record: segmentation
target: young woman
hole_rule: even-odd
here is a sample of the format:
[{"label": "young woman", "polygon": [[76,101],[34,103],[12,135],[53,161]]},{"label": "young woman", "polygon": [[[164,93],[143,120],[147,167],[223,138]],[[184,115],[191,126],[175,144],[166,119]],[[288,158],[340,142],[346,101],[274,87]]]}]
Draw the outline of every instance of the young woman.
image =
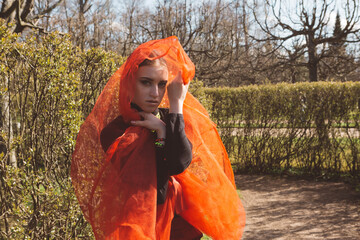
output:
[{"label": "young woman", "polygon": [[195,98],[187,92],[190,80],[194,77],[195,67],[180,45],[176,37],[170,37],[165,39],[151,41],[141,45],[130,55],[125,64],[112,76],[99,97],[92,111],[81,127],[73,156],[71,175],[77,198],[85,217],[90,222],[96,239],[200,239],[203,232],[215,239],[240,239],[245,225],[245,213],[236,191],[232,169],[224,147],[214,125],[209,118],[207,112]]}]

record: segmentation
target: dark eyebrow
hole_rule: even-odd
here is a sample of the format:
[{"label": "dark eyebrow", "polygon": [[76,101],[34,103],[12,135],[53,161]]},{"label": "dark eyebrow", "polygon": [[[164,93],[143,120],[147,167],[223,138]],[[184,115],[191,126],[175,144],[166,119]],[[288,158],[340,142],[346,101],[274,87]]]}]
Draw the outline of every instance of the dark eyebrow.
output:
[{"label": "dark eyebrow", "polygon": [[140,77],[140,79],[148,80],[153,81],[153,79],[152,78],[144,77]]},{"label": "dark eyebrow", "polygon": [[[145,80],[154,81],[152,78],[146,77],[140,77],[141,80]],[[159,80],[162,82],[168,82],[168,80]]]}]

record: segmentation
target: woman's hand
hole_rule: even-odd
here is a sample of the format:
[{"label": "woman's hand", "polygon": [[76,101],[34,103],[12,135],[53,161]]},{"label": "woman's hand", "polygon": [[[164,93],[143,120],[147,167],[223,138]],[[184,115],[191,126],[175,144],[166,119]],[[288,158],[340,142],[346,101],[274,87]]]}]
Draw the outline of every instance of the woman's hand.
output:
[{"label": "woman's hand", "polygon": [[181,71],[179,71],[177,75],[173,81],[172,82],[168,84],[167,89],[170,106],[169,112],[172,113],[182,113],[183,111],[183,105],[189,85],[189,83],[185,85],[182,78]]},{"label": "woman's hand", "polygon": [[165,138],[166,136],[166,126],[164,122],[160,119],[155,116],[151,113],[141,112],[139,112],[139,114],[143,119],[144,120],[136,121],[131,121],[131,124],[135,126],[139,126],[147,128],[151,130],[155,130],[158,138]]}]

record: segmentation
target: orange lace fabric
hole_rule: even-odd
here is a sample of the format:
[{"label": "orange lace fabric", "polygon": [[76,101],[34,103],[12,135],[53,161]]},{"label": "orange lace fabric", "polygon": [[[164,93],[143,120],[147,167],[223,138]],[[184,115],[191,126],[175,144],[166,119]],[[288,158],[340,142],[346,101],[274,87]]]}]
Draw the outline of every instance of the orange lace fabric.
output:
[{"label": "orange lace fabric", "polygon": [[[169,184],[169,188],[165,204],[156,205],[156,165],[154,141],[149,130],[145,128],[132,126],[126,129],[125,133],[116,139],[105,153],[102,148],[100,142],[100,134],[103,128],[121,114],[126,122],[140,118],[136,111],[131,108],[130,103],[133,95],[134,77],[140,63],[145,59],[165,58],[169,72],[169,82],[181,70],[184,83],[188,82],[194,77],[195,69],[194,65],[184,51],[176,37],[170,37],[165,39],[150,41],[139,46],[128,58],[125,64],[117,70],[108,82],[98,99],[92,111],[82,125],[78,135],[75,150],[72,157],[71,176],[76,195],[85,218],[90,222],[96,239],[169,239],[172,219],[176,208],[181,217],[198,229],[214,239],[240,239],[245,225],[245,212],[235,188],[234,177],[228,156],[214,124],[210,119],[205,109],[191,94],[187,93],[183,111],[186,135],[193,145],[193,160],[189,167],[182,173],[173,177]],[[168,100],[166,93],[160,107],[168,107]]]}]

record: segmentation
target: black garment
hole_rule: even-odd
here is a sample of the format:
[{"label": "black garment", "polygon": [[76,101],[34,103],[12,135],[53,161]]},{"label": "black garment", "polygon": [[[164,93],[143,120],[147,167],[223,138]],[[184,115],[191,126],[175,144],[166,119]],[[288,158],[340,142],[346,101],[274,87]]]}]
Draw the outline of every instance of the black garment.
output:
[{"label": "black garment", "polygon": [[[166,124],[166,133],[165,148],[160,148],[156,147],[157,177],[157,203],[162,204],[165,202],[168,185],[168,181],[170,176],[182,173],[189,165],[192,159],[192,146],[185,133],[185,128],[183,116],[182,114],[169,113],[168,109],[159,109],[160,117],[162,121]],[[124,122],[122,117],[119,116],[105,127],[100,134],[100,140],[105,153],[112,143],[125,132],[126,128],[130,126]],[[156,137],[156,133],[154,133],[154,141]]]}]

